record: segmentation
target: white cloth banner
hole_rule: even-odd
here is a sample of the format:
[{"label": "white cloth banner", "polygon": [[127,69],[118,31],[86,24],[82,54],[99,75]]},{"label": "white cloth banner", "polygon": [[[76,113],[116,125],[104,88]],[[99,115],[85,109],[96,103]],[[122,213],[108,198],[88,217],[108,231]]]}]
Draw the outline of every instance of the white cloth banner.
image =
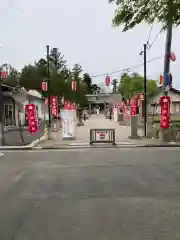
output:
[{"label": "white cloth banner", "polygon": [[60,111],[62,122],[62,139],[74,139],[75,137],[75,126],[74,111],[76,110],[64,110],[64,109]]},{"label": "white cloth banner", "polygon": [[118,122],[118,109],[116,108],[113,109],[114,117],[114,121],[117,122]]}]

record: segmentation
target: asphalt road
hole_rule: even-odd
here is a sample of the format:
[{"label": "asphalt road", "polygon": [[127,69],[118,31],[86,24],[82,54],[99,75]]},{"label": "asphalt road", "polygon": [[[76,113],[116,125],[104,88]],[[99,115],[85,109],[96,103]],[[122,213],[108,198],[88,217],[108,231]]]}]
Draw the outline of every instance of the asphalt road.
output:
[{"label": "asphalt road", "polygon": [[92,149],[53,151],[5,152],[0,157],[0,239],[5,240],[107,240],[115,239],[121,240],[176,240],[180,239],[180,148],[146,148],[132,149]]},{"label": "asphalt road", "polygon": [[36,133],[29,133],[27,129],[23,129],[22,136],[23,136],[23,140],[20,135],[20,131],[18,130],[13,130],[5,131],[4,133],[5,145],[8,146],[16,146],[27,145],[34,141],[35,140],[43,136],[44,134],[44,127],[45,123],[43,121],[39,126],[39,131]]}]

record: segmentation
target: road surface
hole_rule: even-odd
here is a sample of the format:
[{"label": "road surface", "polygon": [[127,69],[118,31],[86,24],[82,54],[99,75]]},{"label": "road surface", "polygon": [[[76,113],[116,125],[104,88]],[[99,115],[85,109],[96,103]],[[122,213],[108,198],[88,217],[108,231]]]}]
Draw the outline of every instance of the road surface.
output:
[{"label": "road surface", "polygon": [[92,240],[108,240],[115,239],[122,240],[126,239],[131,240],[180,240],[180,148],[148,148],[128,149],[83,149],[77,150],[43,151],[38,150],[29,152],[21,151],[17,152],[11,151],[4,152],[0,154],[0,239],[5,240]]}]

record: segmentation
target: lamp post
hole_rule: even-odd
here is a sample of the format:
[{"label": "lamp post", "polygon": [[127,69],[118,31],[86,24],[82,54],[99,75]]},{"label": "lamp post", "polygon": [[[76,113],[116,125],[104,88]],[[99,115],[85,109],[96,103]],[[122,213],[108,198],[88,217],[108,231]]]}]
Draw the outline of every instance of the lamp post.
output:
[{"label": "lamp post", "polygon": [[47,79],[48,77],[47,81],[47,85],[48,101],[48,118],[49,116],[48,121],[48,138],[50,141],[51,135],[51,95],[50,91],[51,89],[50,74],[50,49],[49,45],[46,46],[47,50]]},{"label": "lamp post", "polygon": [[[4,139],[4,107],[3,94],[1,82],[2,82],[2,77],[0,76],[0,144],[3,146],[5,142]],[[1,73],[2,69],[0,69],[0,75]]]},{"label": "lamp post", "polygon": [[[5,144],[4,133],[4,106],[2,86],[2,81],[7,78],[7,64],[3,64],[0,68],[0,126],[1,124],[0,129],[0,144],[3,146]],[[6,66],[6,71],[3,71],[4,66]],[[0,48],[2,47],[0,44]]]}]

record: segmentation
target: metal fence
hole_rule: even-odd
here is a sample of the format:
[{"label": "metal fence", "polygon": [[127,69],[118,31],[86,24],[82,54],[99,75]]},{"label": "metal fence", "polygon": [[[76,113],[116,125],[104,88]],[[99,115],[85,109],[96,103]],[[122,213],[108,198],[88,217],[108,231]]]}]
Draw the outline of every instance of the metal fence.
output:
[{"label": "metal fence", "polygon": [[95,143],[112,143],[110,144],[115,145],[115,129],[90,129],[90,145],[94,144]]}]

